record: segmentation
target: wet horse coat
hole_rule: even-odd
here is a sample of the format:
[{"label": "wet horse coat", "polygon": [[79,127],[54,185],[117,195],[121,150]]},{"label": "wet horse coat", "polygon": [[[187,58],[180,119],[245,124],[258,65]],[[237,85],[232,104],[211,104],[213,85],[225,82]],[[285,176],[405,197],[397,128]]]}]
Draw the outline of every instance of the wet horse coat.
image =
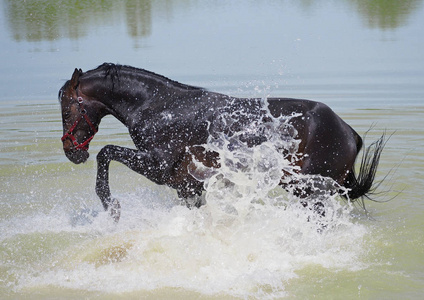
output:
[{"label": "wet horse coat", "polygon": [[[241,141],[250,147],[263,143],[267,139],[258,131],[244,131],[248,125],[265,124],[283,116],[292,116],[289,121],[291,130],[283,130],[280,135],[288,135],[301,141],[296,153],[299,158],[292,163],[297,165],[301,174],[319,175],[331,178],[337,183],[350,189],[349,196],[351,200],[366,195],[371,189],[383,143],[381,138],[373,153],[368,151],[361,167],[361,175],[357,177],[354,172],[355,159],[362,146],[361,137],[325,104],[307,100],[281,98],[259,99],[243,99],[212,92],[205,89],[182,84],[148,71],[131,67],[111,64],[104,64],[95,69],[85,72],[75,69],[71,79],[60,89],[59,98],[61,104],[64,134],[62,138],[63,148],[68,159],[77,164],[87,160],[89,143],[98,129],[101,119],[110,113],[127,127],[137,149],[131,149],[113,145],[107,145],[97,154],[98,169],[96,185],[96,191],[105,209],[110,209],[116,220],[119,219],[119,203],[111,197],[108,179],[109,165],[112,160],[118,161],[157,184],[166,185],[176,189],[180,197],[186,199],[200,195],[204,189],[202,178],[207,178],[208,174],[194,162],[199,162],[208,168],[220,168],[219,153],[206,150],[204,146],[210,137],[222,132],[229,137],[237,133],[244,132],[239,136]],[[299,195],[311,193],[306,191],[296,191]],[[223,115],[231,115],[231,118],[222,118]]]}]

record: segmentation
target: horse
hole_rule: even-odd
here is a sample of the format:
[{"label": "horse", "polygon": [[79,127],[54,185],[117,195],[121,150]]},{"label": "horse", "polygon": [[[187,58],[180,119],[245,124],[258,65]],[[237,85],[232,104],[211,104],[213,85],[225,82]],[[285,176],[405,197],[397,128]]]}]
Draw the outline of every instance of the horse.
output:
[{"label": "horse", "polygon": [[[384,135],[366,149],[362,157],[359,173],[355,172],[355,161],[363,145],[362,138],[328,106],[320,102],[302,99],[282,98],[238,98],[210,91],[203,88],[183,84],[152,72],[134,67],[105,63],[96,68],[85,72],[75,68],[71,78],[61,88],[58,96],[61,107],[63,130],[62,142],[65,155],[71,162],[78,164],[86,162],[89,156],[89,144],[98,130],[101,119],[107,115],[112,115],[127,127],[136,149],[127,148],[115,145],[105,145],[97,155],[97,174],[95,190],[105,210],[118,222],[121,209],[119,201],[112,197],[109,186],[109,165],[112,160],[119,162],[157,184],[166,185],[176,190],[179,197],[190,207],[200,207],[203,203],[199,197],[204,190],[204,181],[209,175],[208,170],[220,169],[220,157],[218,152],[205,148],[208,139],[219,134],[231,137],[237,134],[241,143],[253,147],[266,141],[267,137],[257,130],[261,125],[271,125],[279,118],[288,116],[285,127],[281,129],[281,135],[299,140],[297,147],[288,151],[297,156],[291,163],[298,174],[318,175],[322,178],[328,178],[347,191],[343,193],[336,189],[341,196],[352,201],[368,197],[374,190],[373,184],[384,143]],[[314,193],[312,189],[292,189],[299,182],[283,180],[284,174],[279,185],[303,199]],[[301,200],[304,206],[308,206],[308,200]]]}]

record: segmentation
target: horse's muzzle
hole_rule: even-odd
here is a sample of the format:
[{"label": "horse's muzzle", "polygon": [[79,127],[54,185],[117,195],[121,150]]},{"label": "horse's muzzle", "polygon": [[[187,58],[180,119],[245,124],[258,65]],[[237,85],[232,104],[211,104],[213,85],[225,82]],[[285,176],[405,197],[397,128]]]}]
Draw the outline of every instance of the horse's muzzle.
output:
[{"label": "horse's muzzle", "polygon": [[63,142],[63,149],[66,156],[69,160],[75,164],[78,164],[86,162],[89,156],[88,149],[80,149],[76,148],[70,139],[65,139]]},{"label": "horse's muzzle", "polygon": [[89,156],[89,155],[88,151],[84,150],[68,150],[70,151],[65,151],[65,154],[68,159],[75,164],[78,164],[86,162]]}]

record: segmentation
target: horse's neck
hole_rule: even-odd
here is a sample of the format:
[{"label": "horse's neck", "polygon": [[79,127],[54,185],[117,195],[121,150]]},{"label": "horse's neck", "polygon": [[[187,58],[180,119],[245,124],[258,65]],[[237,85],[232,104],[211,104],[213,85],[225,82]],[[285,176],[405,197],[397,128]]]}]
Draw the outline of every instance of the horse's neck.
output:
[{"label": "horse's neck", "polygon": [[[137,108],[142,105],[136,102],[136,100],[129,97],[120,99],[115,97],[111,97],[102,103],[107,107],[109,113],[113,116],[126,126],[128,127],[130,119],[134,117],[134,115],[138,110]],[[140,103],[144,103],[141,100]]]},{"label": "horse's neck", "polygon": [[137,114],[141,111],[147,109],[153,100],[155,93],[154,85],[148,84],[140,81],[140,86],[136,87],[136,89],[132,89],[127,91],[118,90],[117,92],[112,92],[109,97],[105,97],[102,101],[112,115],[128,127],[130,125],[131,121],[135,119]]},{"label": "horse's neck", "polygon": [[[180,97],[182,92],[184,94],[188,91],[201,91],[201,89],[197,89],[168,79],[164,77],[149,73],[145,74],[140,72],[134,81],[134,77],[126,83],[125,78],[121,78],[119,85],[122,86],[111,93],[110,96],[103,100],[104,103],[108,108],[111,114],[127,126],[132,122],[141,111],[152,109],[154,107],[165,107],[167,101],[175,101],[174,97]],[[137,82],[135,87],[133,82]]]}]

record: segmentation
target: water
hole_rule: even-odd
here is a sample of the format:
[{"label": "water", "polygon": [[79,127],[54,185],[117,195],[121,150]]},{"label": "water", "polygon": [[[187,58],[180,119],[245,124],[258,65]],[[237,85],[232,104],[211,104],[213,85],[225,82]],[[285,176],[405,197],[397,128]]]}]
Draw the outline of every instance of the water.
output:
[{"label": "water", "polygon": [[[374,8],[361,1],[268,3],[242,2],[204,4],[197,2],[81,1],[79,7],[64,1],[3,1],[1,8],[1,55],[6,58],[0,71],[0,189],[0,298],[249,298],[397,298],[420,299],[424,289],[424,236],[422,189],[424,178],[424,105],[422,35],[423,6],[422,1],[376,2]],[[282,95],[320,100],[328,104],[362,135],[374,124],[366,139],[367,145],[386,130],[391,137],[382,155],[378,179],[390,173],[377,196],[382,199],[396,198],[386,203],[367,203],[368,214],[334,197],[326,199],[334,213],[325,221],[328,229],[321,231],[320,222],[307,222],[310,213],[282,191],[274,188],[275,168],[267,169],[267,159],[276,157],[272,147],[259,148],[249,155],[245,149],[237,154],[251,158],[248,172],[241,173],[230,168],[221,170],[223,176],[234,180],[237,184],[229,187],[217,173],[208,184],[207,205],[196,211],[180,206],[174,190],[153,184],[115,162],[111,168],[111,191],[121,202],[123,210],[120,223],[116,226],[102,210],[94,190],[96,168],[94,156],[103,146],[109,143],[133,147],[124,127],[111,117],[105,119],[90,147],[91,159],[84,165],[72,165],[63,154],[60,141],[62,132],[57,92],[76,66],[88,70],[104,61],[119,62],[145,68],[187,83],[238,96],[261,97]]]}]

